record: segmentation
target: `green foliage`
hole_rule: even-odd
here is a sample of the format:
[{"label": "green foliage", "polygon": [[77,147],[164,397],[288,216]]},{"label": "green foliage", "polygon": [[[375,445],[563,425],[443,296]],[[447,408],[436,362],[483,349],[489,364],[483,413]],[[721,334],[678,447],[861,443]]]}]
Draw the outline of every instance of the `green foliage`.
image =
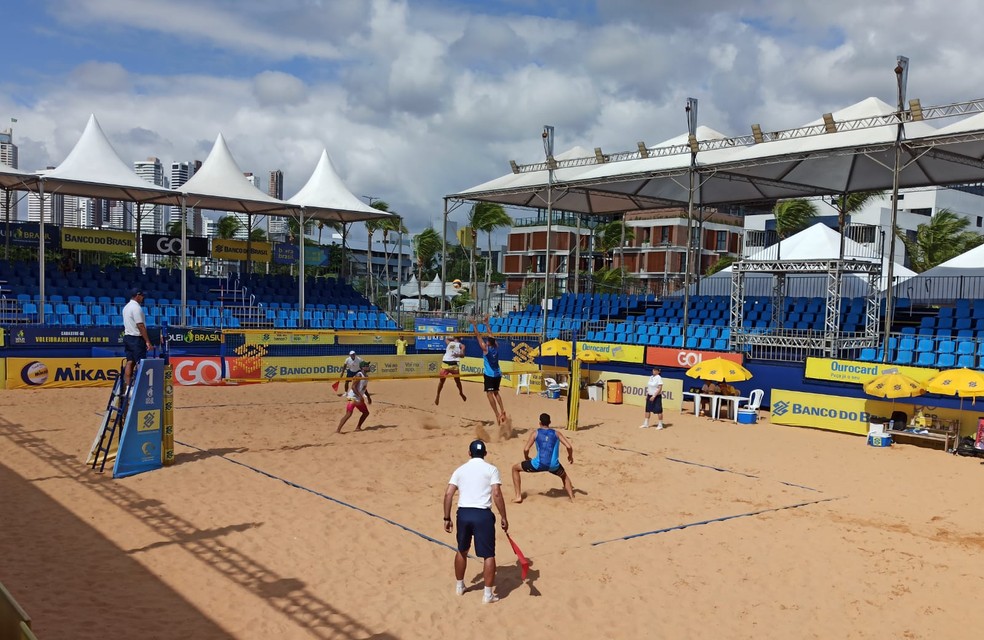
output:
[{"label": "green foliage", "polygon": [[243,226],[241,222],[236,217],[229,215],[221,217],[217,222],[216,227],[216,234],[218,238],[225,239],[232,239]]},{"label": "green foliage", "polygon": [[718,258],[718,260],[707,268],[705,275],[708,276],[712,275],[730,266],[736,259],[734,256],[726,255]]},{"label": "green foliage", "polygon": [[624,241],[629,242],[634,240],[635,234],[632,228],[625,225],[622,220],[615,220],[602,224],[595,228],[596,248],[603,253],[609,254],[622,245],[623,235],[623,227],[624,229]]},{"label": "green foliage", "polygon": [[947,209],[941,209],[931,218],[930,222],[918,225],[914,239],[911,239],[898,228],[896,234],[905,246],[910,266],[916,273],[921,273],[984,243],[984,237],[972,231],[967,231],[969,221]]},{"label": "green foliage", "polygon": [[531,304],[540,304],[544,296],[544,280],[529,280],[522,288],[519,294],[520,306],[520,310]]},{"label": "green foliage", "polygon": [[783,239],[810,226],[818,215],[816,205],[811,201],[803,199],[790,199],[777,202],[773,210],[776,226],[776,231],[779,238]]}]

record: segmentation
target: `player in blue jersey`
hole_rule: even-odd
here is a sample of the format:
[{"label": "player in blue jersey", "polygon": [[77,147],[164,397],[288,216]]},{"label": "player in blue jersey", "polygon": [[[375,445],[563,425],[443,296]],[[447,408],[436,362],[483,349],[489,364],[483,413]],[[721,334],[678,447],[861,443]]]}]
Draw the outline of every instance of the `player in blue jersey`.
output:
[{"label": "player in blue jersey", "polygon": [[[535,473],[542,472],[549,472],[559,477],[570,500],[574,501],[573,485],[569,476],[559,460],[559,450],[561,443],[567,450],[568,463],[573,464],[573,446],[569,439],[560,431],[550,427],[551,418],[549,414],[541,413],[539,428],[531,433],[524,448],[524,462],[515,464],[512,468],[512,475],[515,494],[513,502],[520,504],[523,500],[520,476],[521,472]],[[530,450],[536,444],[536,456],[530,459]]]},{"label": "player in blue jersey", "polygon": [[[484,388],[491,406],[495,414],[497,423],[501,423],[507,418],[499,391],[502,378],[496,339],[490,335],[484,338],[479,332],[476,324],[475,335],[483,354],[483,376]],[[485,322],[488,323],[488,317]]]}]

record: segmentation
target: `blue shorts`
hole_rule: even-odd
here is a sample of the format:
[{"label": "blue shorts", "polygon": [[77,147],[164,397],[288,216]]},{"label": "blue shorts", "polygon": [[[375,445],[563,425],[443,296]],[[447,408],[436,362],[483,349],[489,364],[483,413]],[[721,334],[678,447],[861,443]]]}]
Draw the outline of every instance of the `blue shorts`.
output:
[{"label": "blue shorts", "polygon": [[125,360],[136,363],[146,358],[147,352],[146,344],[142,336],[138,336],[124,335],[124,350]]},{"label": "blue shorts", "polygon": [[654,399],[651,399],[647,394],[645,408],[646,413],[652,413],[661,414],[663,413],[662,400],[661,394]]},{"label": "blue shorts", "polygon": [[469,551],[473,536],[475,543],[475,552],[478,557],[485,558],[495,557],[495,517],[491,509],[459,507],[457,511],[457,534],[458,550],[464,554]]},{"label": "blue shorts", "polygon": [[357,375],[358,371],[351,371],[347,369],[345,370],[346,374],[346,377],[349,378],[353,377]]}]

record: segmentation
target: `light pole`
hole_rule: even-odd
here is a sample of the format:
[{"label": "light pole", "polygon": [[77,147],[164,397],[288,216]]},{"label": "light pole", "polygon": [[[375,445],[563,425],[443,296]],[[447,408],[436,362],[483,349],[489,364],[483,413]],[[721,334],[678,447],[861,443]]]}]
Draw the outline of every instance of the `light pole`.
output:
[{"label": "light pole", "polygon": [[548,305],[550,297],[550,262],[552,218],[552,192],[554,176],[554,171],[556,164],[553,153],[554,147],[554,127],[546,124],[543,128],[542,136],[548,172],[546,211],[547,221],[544,274],[545,278],[544,284],[542,340],[546,341],[548,322]]}]

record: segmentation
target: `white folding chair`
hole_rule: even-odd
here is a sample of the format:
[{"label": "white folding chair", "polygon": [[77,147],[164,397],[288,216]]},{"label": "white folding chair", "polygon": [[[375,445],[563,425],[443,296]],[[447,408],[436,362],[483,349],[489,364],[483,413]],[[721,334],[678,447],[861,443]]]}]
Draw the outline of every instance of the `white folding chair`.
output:
[{"label": "white folding chair", "polygon": [[525,390],[526,395],[530,394],[530,374],[525,374],[520,374],[518,382],[516,386],[516,395],[519,395],[522,389],[526,389]]},{"label": "white folding chair", "polygon": [[741,408],[752,410],[759,410],[764,396],[764,391],[761,389],[755,389],[750,392],[749,399],[744,407]]}]

